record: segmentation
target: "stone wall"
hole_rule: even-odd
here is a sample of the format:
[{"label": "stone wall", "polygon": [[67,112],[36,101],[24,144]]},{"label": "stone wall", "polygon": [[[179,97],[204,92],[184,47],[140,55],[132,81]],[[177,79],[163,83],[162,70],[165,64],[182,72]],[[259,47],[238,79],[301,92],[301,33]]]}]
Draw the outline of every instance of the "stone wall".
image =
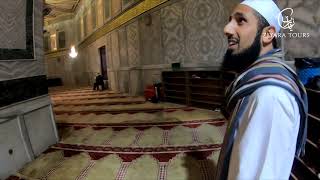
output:
[{"label": "stone wall", "polygon": [[[78,50],[82,57],[75,60],[86,65],[84,74],[91,85],[95,74],[100,71],[100,60],[98,48],[105,46],[107,51],[107,58],[109,82],[111,89],[117,91],[126,92],[134,95],[141,94],[145,86],[161,80],[161,72],[165,69],[171,68],[171,63],[180,62],[182,67],[193,68],[204,68],[220,66],[226,46],[226,41],[223,32],[223,27],[227,23],[228,17],[237,0],[234,0],[226,2],[222,0],[213,1],[205,0],[178,0],[167,2],[167,3],[149,11],[107,34],[90,45]],[[112,10],[112,16],[116,14],[117,10]],[[81,18],[81,13],[75,16]],[[77,68],[72,70],[78,72]]]},{"label": "stone wall", "polygon": [[57,142],[58,138],[53,117],[52,108],[46,84],[46,80],[43,51],[43,37],[42,0],[13,0],[9,1],[4,1],[0,3],[0,38],[1,42],[0,51],[0,132],[0,140],[1,144],[0,153],[0,179],[4,179],[9,175],[14,173],[27,163],[39,155],[51,145]]},{"label": "stone wall", "polygon": [[[294,12],[292,17],[294,18],[295,22],[292,33],[310,33],[310,38],[295,38],[287,36],[283,40],[283,44],[286,54],[286,60],[293,60],[297,57],[320,57],[320,46],[318,45],[320,41],[320,0],[310,0],[306,1],[302,0],[278,0],[281,8],[293,8]],[[286,30],[285,32],[291,32]]]}]

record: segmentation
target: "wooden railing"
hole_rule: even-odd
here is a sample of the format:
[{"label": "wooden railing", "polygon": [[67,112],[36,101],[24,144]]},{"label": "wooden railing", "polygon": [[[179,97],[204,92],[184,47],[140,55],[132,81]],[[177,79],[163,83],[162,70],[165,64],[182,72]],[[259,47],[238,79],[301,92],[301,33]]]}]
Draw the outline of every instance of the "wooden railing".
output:
[{"label": "wooden railing", "polygon": [[296,158],[294,162],[291,175],[291,179],[295,179],[304,180],[302,179],[311,180],[320,180],[320,91],[309,89],[307,89],[309,105],[308,126],[308,133],[306,147],[306,155],[301,158]]}]

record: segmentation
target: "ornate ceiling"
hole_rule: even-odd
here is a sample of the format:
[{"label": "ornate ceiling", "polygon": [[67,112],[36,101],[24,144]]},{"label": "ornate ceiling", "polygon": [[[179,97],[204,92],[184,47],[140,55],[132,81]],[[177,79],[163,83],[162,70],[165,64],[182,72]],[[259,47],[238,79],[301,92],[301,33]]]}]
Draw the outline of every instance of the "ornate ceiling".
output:
[{"label": "ornate ceiling", "polygon": [[57,18],[60,17],[72,15],[80,1],[81,0],[45,0],[44,11],[43,9],[44,17],[45,21],[49,21]]}]

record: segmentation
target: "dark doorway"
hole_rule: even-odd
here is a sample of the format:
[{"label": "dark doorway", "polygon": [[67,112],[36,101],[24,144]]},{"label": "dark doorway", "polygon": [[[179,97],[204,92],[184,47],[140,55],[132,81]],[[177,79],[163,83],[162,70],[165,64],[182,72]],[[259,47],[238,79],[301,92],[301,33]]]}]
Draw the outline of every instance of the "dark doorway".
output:
[{"label": "dark doorway", "polygon": [[107,61],[106,50],[105,46],[103,46],[99,48],[100,57],[101,71],[101,75],[103,76],[104,80],[108,80],[107,69]]}]

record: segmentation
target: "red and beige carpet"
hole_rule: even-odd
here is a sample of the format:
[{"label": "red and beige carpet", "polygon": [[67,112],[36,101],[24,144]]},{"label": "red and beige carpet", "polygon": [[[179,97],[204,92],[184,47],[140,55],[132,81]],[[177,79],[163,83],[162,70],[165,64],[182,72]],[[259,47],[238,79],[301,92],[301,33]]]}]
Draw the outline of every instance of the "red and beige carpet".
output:
[{"label": "red and beige carpet", "polygon": [[52,93],[52,100],[54,105],[55,117],[59,131],[60,141],[23,168],[15,175],[9,178],[14,179],[82,180],[87,179],[98,180],[102,179],[109,180],[184,180],[209,180],[213,179],[216,164],[218,159],[220,147],[226,127],[226,122],[220,113],[191,107],[167,103],[152,104],[139,97],[132,97],[105,91],[101,92],[89,90],[90,89],[82,89],[62,91],[57,90]]}]

